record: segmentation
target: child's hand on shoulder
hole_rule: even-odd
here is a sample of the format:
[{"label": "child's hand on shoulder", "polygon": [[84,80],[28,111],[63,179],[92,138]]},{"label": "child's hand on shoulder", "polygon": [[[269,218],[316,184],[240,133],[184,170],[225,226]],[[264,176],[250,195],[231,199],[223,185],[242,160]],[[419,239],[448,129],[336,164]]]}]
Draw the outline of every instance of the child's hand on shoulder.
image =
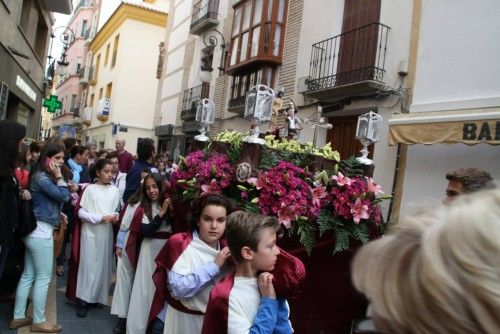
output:
[{"label": "child's hand on shoulder", "polygon": [[219,252],[214,261],[216,265],[220,268],[226,263],[226,261],[231,255],[229,248],[226,246]]},{"label": "child's hand on shoulder", "polygon": [[272,282],[273,278],[272,274],[268,272],[264,272],[259,275],[258,280],[258,284],[260,292],[262,297],[266,297],[274,299],[276,299],[276,295],[274,287]]}]

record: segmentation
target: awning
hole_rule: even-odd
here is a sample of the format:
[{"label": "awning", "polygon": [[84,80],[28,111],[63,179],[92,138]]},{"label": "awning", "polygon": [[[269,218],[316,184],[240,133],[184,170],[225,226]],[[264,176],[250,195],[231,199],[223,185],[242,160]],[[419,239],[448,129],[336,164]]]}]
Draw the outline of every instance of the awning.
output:
[{"label": "awning", "polygon": [[451,111],[417,112],[406,114],[395,115],[389,122],[389,145],[395,145],[399,143],[410,144],[421,144],[430,145],[438,143],[463,143],[469,145],[474,145],[480,143],[486,143],[492,145],[500,145],[500,108],[484,108],[480,109],[456,110]]}]

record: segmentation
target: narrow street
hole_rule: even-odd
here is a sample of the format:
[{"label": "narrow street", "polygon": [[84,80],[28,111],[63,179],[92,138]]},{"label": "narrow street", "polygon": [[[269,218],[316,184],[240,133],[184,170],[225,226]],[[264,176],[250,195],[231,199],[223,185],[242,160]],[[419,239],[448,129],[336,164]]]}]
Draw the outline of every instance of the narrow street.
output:
[{"label": "narrow street", "polygon": [[[90,309],[86,318],[78,318],[76,315],[76,305],[66,299],[65,294],[67,276],[68,268],[66,267],[64,276],[60,277],[54,274],[49,289],[46,311],[47,321],[60,324],[64,327],[61,333],[96,334],[111,333],[116,321],[115,317],[110,314],[110,307],[106,306],[101,309],[95,308]],[[19,329],[17,331],[8,329],[9,324],[12,314],[12,304],[3,302],[0,305],[0,334],[30,334],[29,325]],[[110,301],[114,287],[115,278],[113,275],[113,282],[110,291]],[[32,312],[28,311],[29,315]]]}]

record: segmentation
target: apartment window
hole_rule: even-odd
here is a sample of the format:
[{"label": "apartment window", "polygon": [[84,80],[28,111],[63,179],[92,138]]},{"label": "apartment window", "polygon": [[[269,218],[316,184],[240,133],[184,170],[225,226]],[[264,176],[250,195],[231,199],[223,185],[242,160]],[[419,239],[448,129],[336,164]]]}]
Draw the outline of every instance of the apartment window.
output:
[{"label": "apartment window", "polygon": [[76,74],[80,74],[81,68],[81,63],[77,63],[76,66]]},{"label": "apartment window", "polygon": [[113,68],[115,66],[116,62],[117,53],[119,45],[119,35],[115,36],[113,48],[113,53],[111,63],[111,67]]},{"label": "apartment window", "polygon": [[77,96],[76,94],[72,94],[71,97],[71,103],[70,108],[76,108],[77,106],[76,104],[77,100]]},{"label": "apartment window", "polygon": [[234,17],[231,35],[231,42],[228,59],[229,61],[229,72],[233,66],[233,69],[240,66],[237,65],[250,63],[256,60],[277,63],[281,63],[288,0],[249,0],[240,2],[234,10]]},{"label": "apartment window", "polygon": [[94,103],[94,94],[92,94],[90,95],[89,106],[92,107],[93,107]]},{"label": "apartment window", "polygon": [[100,64],[101,55],[99,54],[96,59],[96,63],[94,75],[94,80],[96,80],[97,82],[98,76],[98,75]]},{"label": "apartment window", "polygon": [[99,93],[99,100],[101,100],[103,96],[103,88],[100,88]]},{"label": "apartment window", "polygon": [[81,33],[81,37],[87,38],[89,36],[86,36],[87,24],[88,24],[87,20],[83,20],[82,23]]},{"label": "apartment window", "polygon": [[109,55],[110,51],[110,45],[109,42],[106,48],[105,59],[104,65],[107,66],[108,64]]},{"label": "apartment window", "polygon": [[254,86],[258,84],[262,84],[266,85],[270,87],[274,87],[275,80],[276,76],[276,67],[272,66],[263,66],[249,72],[241,73],[235,76],[233,76],[231,86],[231,92],[229,104],[229,107],[236,107],[244,105],[245,101],[246,93]]},{"label": "apartment window", "polygon": [[111,82],[107,84],[106,88],[106,92],[105,97],[107,98],[111,98],[112,88],[112,82]]}]

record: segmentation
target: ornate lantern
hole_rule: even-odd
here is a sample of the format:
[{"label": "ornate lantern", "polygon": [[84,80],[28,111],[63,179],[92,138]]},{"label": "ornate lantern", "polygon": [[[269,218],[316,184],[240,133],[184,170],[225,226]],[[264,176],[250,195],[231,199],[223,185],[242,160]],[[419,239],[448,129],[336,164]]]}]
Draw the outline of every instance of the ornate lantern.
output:
[{"label": "ornate lantern", "polygon": [[365,165],[369,165],[373,164],[373,161],[367,157],[369,152],[368,150],[368,146],[379,141],[382,128],[383,124],[383,118],[379,115],[371,111],[370,112],[359,116],[357,124],[356,134],[355,138],[359,140],[363,146],[362,151],[361,149],[362,156],[357,159],[360,162]]},{"label": "ornate lantern", "polygon": [[264,85],[259,84],[251,88],[246,97],[244,117],[248,119],[252,122],[251,129],[252,134],[244,139],[245,142],[252,143],[265,144],[265,140],[259,138],[259,125],[266,121],[270,121],[272,117],[272,108],[275,97],[274,90]]},{"label": "ornate lantern", "polygon": [[196,116],[195,120],[200,122],[201,126],[199,135],[195,136],[195,140],[204,142],[210,140],[206,134],[209,130],[209,126],[214,123],[214,113],[215,107],[214,102],[209,99],[205,98],[200,100],[198,104]]}]

